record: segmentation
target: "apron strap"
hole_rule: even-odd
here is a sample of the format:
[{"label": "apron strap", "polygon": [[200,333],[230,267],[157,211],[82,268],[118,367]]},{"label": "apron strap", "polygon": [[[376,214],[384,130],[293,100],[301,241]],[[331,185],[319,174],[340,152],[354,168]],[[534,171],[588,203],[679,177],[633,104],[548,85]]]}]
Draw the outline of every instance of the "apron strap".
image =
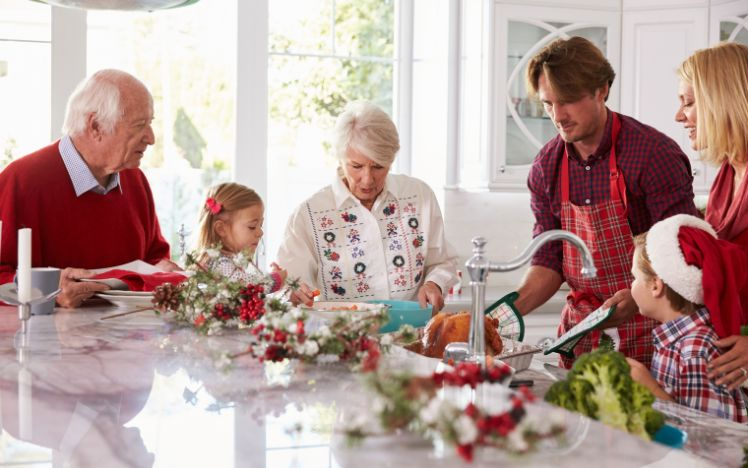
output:
[{"label": "apron strap", "polygon": [[[610,192],[611,200],[621,201],[624,207],[627,208],[627,200],[625,180],[623,174],[618,168],[617,163],[616,150],[615,148],[621,125],[619,117],[617,113],[611,111],[613,115],[610,155],[609,160],[609,168]],[[564,152],[561,169],[561,202],[569,202],[569,162],[568,153],[565,143],[564,148]]]}]

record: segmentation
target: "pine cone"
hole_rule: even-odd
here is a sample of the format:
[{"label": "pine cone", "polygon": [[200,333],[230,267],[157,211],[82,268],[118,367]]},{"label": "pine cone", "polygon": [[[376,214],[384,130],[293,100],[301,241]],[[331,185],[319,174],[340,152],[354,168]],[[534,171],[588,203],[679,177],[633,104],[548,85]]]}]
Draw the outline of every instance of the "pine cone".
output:
[{"label": "pine cone", "polygon": [[170,283],[165,283],[156,287],[154,291],[154,297],[152,301],[161,312],[169,310],[175,311],[180,304],[178,293],[180,288]]}]

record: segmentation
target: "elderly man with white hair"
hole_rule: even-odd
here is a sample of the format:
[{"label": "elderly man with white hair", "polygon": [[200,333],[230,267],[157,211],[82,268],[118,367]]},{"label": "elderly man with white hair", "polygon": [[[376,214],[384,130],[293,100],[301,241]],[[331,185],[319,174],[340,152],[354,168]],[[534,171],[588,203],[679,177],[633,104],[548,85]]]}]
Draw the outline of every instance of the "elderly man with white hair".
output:
[{"label": "elderly man with white hair", "polygon": [[337,176],[332,184],[322,189],[300,205],[290,218],[277,258],[279,264],[288,271],[289,277],[300,277],[302,286],[293,299],[306,303],[312,300],[312,288],[318,288],[325,300],[416,299],[423,305],[431,304],[435,313],[443,307],[443,297],[449,287],[457,282],[455,256],[445,237],[442,215],[433,191],[423,181],[404,175],[389,174],[390,168],[399,149],[399,136],[394,124],[388,115],[378,107],[368,102],[357,101],[349,104],[337,122],[335,132],[335,149],[339,164]]},{"label": "elderly man with white hair", "polygon": [[62,307],[76,307],[96,292],[109,287],[98,283],[76,281],[93,275],[88,269],[113,266],[140,259],[168,271],[179,268],[169,260],[169,246],[162,236],[155,210],[152,194],[146,177],[138,168],[148,146],[154,144],[154,134],[152,129],[153,105],[151,94],[141,82],[129,74],[118,70],[101,70],[80,84],[69,99],[62,138],[48,146],[12,162],[0,175],[0,219],[2,223],[2,239],[0,265],[0,284],[12,281],[17,263],[17,228],[32,228],[32,266],[49,266],[63,268],[60,285],[63,290],[56,300]]}]

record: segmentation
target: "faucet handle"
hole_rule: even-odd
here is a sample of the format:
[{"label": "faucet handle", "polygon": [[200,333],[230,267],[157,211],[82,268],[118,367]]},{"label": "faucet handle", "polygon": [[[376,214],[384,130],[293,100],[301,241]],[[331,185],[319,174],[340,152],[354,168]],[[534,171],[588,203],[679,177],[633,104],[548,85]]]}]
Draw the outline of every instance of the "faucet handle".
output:
[{"label": "faucet handle", "polygon": [[473,254],[477,254],[479,255],[483,254],[485,250],[485,246],[487,242],[485,238],[481,236],[477,236],[477,237],[472,238],[473,250]]}]

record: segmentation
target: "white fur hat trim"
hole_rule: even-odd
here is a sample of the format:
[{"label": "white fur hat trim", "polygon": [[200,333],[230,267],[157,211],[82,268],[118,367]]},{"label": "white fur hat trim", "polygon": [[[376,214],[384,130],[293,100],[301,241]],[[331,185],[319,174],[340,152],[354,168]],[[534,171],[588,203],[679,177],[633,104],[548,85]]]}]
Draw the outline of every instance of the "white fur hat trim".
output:
[{"label": "white fur hat trim", "polygon": [[704,299],[702,281],[702,270],[695,266],[687,264],[678,239],[679,229],[684,226],[692,227],[706,231],[716,238],[716,233],[709,223],[692,215],[679,214],[658,222],[652,227],[647,235],[646,250],[655,273],[671,288],[686,299],[696,304],[704,304]]}]

